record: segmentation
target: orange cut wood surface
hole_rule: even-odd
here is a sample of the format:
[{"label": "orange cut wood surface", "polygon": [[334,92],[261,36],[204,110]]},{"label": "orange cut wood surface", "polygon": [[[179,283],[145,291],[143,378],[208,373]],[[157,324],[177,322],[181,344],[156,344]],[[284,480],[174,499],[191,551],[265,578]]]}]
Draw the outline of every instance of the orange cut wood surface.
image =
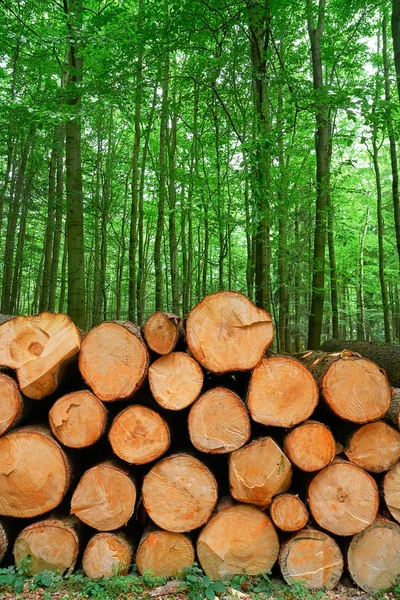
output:
[{"label": "orange cut wood surface", "polygon": [[192,456],[185,454],[175,454],[161,460],[151,469],[144,479],[142,488],[143,502],[145,508],[153,522],[161,528],[170,531],[183,533],[194,530],[204,524],[209,519],[218,499],[217,484],[212,474],[204,464]]},{"label": "orange cut wood surface", "polygon": [[49,412],[49,420],[50,426],[55,437],[64,445],[71,448],[85,448],[93,444],[100,439],[105,429],[107,417],[107,412],[103,404],[93,394],[86,390],[81,390],[63,396],[56,401]]},{"label": "orange cut wood surface", "polygon": [[212,580],[230,580],[232,576],[241,574],[254,575],[270,572],[278,557],[279,549],[279,540],[274,527],[269,517],[256,507],[239,504],[219,511],[200,532],[197,543],[197,553],[200,564],[207,576]]},{"label": "orange cut wood surface", "polygon": [[155,311],[147,320],[143,326],[143,335],[149,348],[154,352],[161,355],[166,355],[173,351],[179,339],[179,328],[180,320],[178,316],[169,313],[165,313],[160,311]]},{"label": "orange cut wood surface", "polygon": [[392,516],[396,521],[400,522],[400,462],[399,462],[391,468],[385,476],[383,482],[383,493],[386,505]]},{"label": "orange cut wood surface", "polygon": [[327,466],[334,458],[336,454],[336,442],[329,428],[322,423],[315,421],[308,421],[293,429],[286,437],[284,443],[284,451],[292,463],[301,470],[308,472],[318,471]]},{"label": "orange cut wood surface", "polygon": [[158,577],[174,577],[180,574],[183,569],[190,567],[193,563],[195,558],[193,545],[190,539],[186,535],[179,533],[160,530],[155,530],[144,534],[139,544],[136,556],[136,562],[139,573],[142,574],[149,572]]},{"label": "orange cut wood surface", "polygon": [[258,366],[253,371],[248,388],[247,401],[250,414],[254,421],[267,425],[281,427],[291,427],[307,419],[314,411],[318,402],[319,392],[317,384],[313,376],[307,368],[298,361],[292,358],[283,356],[275,356],[270,358],[264,358]]},{"label": "orange cut wood surface", "polygon": [[141,387],[147,374],[149,359],[148,351],[141,337],[138,327],[128,322],[105,322],[92,329],[83,340],[81,350],[79,354],[79,366],[82,376],[97,397],[104,402],[130,398]]},{"label": "orange cut wood surface", "polygon": [[273,324],[270,315],[263,310],[258,308],[244,295],[236,292],[218,292],[207,296],[191,310],[187,318],[186,325],[186,338],[190,351],[199,363],[206,369],[214,373],[225,373],[231,371],[244,371],[253,369],[261,360],[266,350],[273,340]]},{"label": "orange cut wood surface", "polygon": [[92,579],[108,578],[117,575],[127,575],[132,561],[133,552],[131,544],[127,541],[124,535],[118,532],[111,533],[105,532],[94,535],[89,541],[82,558],[82,567],[86,576]]},{"label": "orange cut wood surface", "polygon": [[24,395],[35,400],[39,400],[53,393],[57,388],[61,380],[65,366],[79,351],[81,344],[80,334],[72,321],[67,315],[44,312],[40,315],[16,317],[0,325],[0,365],[15,369],[20,389]]},{"label": "orange cut wood surface", "polygon": [[277,496],[273,499],[269,508],[269,512],[274,525],[282,531],[291,532],[302,530],[306,525],[309,517],[308,512],[304,504],[297,495],[286,493]]},{"label": "orange cut wood surface", "polygon": [[157,459],[168,450],[170,443],[170,433],[167,425],[161,416],[157,413],[149,408],[139,405],[131,405],[115,417],[109,432],[109,440],[114,453],[120,458],[129,463],[138,465],[147,463]]},{"label": "orange cut wood surface", "polygon": [[199,396],[202,389],[204,377],[202,369],[195,359],[182,352],[174,352],[159,358],[149,367],[149,383],[152,394],[156,401],[164,408],[171,410],[181,410],[194,402]]},{"label": "orange cut wood surface", "polygon": [[249,417],[245,406],[241,399],[234,393],[227,389],[219,387],[210,390],[201,396],[193,405],[189,413],[188,422],[190,439],[194,447],[199,451],[214,454],[227,453],[236,450],[246,444],[249,439],[251,431]]},{"label": "orange cut wood surface", "polygon": [[229,458],[229,481],[232,495],[237,501],[256,505],[265,508],[270,504],[274,496],[289,489],[292,477],[292,465],[276,442],[271,437],[265,437],[254,441],[240,449],[232,452]]},{"label": "orange cut wood surface", "polygon": [[351,437],[344,452],[348,459],[363,468],[369,471],[379,473],[388,470],[397,463],[400,457],[400,433],[382,421],[362,425]]},{"label": "orange cut wood surface", "polygon": [[23,402],[17,383],[10,377],[0,372],[0,435],[2,435],[8,431],[11,427],[15,426],[18,422],[22,413],[23,407]]}]

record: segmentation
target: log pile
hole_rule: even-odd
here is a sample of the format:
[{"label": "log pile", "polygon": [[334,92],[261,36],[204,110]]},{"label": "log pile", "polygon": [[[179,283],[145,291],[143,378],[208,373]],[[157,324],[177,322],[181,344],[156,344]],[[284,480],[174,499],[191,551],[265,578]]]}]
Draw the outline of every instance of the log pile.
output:
[{"label": "log pile", "polygon": [[384,372],[375,363],[347,349],[332,354],[308,351],[297,357],[279,356],[268,350],[273,338],[272,318],[239,292],[220,292],[204,297],[183,322],[174,314],[155,312],[141,328],[129,322],[105,322],[83,336],[66,315],[44,314],[32,317],[17,317],[0,325],[0,442],[0,561],[20,561],[29,556],[33,575],[49,568],[67,574],[80,565],[88,577],[95,578],[127,573],[134,560],[140,573],[151,571],[155,576],[174,576],[197,560],[211,580],[226,580],[237,574],[280,573],[289,584],[300,583],[311,589],[331,589],[340,581],[345,565],[356,584],[370,594],[392,586],[400,574],[400,390],[392,390]]}]

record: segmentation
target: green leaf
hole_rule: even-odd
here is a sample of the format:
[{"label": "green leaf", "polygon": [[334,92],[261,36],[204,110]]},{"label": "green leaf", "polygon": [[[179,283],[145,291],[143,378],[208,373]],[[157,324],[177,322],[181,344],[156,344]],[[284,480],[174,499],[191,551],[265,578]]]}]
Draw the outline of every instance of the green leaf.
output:
[{"label": "green leaf", "polygon": [[209,600],[215,600],[215,594],[214,590],[210,585],[206,590],[206,596],[208,599]]},{"label": "green leaf", "polygon": [[213,583],[213,588],[215,592],[220,593],[224,592],[226,589],[226,587],[222,582],[218,581]]}]

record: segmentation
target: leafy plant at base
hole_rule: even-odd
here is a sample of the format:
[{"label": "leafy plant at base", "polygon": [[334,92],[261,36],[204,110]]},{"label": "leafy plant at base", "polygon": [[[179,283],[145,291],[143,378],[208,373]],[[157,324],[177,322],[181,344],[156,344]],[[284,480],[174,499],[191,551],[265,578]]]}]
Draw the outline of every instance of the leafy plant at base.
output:
[{"label": "leafy plant at base", "polygon": [[18,594],[22,592],[26,581],[30,574],[30,568],[31,558],[29,555],[27,558],[19,561],[18,565],[0,569],[0,589],[3,587],[10,587]]},{"label": "leafy plant at base", "polygon": [[225,592],[226,588],[225,584],[220,581],[213,581],[207,576],[203,572],[199,567],[197,563],[194,563],[191,567],[183,571],[185,575],[184,581],[187,583],[187,592],[189,600],[204,600],[205,598],[209,600],[215,600],[216,594]]}]

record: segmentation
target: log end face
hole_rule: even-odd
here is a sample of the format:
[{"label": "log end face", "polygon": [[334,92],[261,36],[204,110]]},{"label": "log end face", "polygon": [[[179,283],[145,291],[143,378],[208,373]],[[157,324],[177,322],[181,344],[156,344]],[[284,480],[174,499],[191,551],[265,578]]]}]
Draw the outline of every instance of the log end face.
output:
[{"label": "log end face", "polygon": [[369,423],[362,426],[353,434],[345,451],[345,454],[350,461],[367,470],[372,472],[379,473],[388,470],[396,464],[400,457],[400,433],[382,421]]},{"label": "log end face", "polygon": [[1,399],[0,404],[0,436],[4,434],[13,426],[17,423],[22,411],[22,399],[16,382],[10,377],[0,372],[0,395]]},{"label": "log end face", "polygon": [[71,448],[85,448],[91,446],[100,438],[104,431],[107,413],[105,408],[101,402],[92,394],[88,391],[84,390],[68,394],[58,399],[49,411],[49,420],[50,426],[55,437],[64,445]]},{"label": "log end face", "polygon": [[179,335],[178,326],[179,321],[178,317],[172,318],[168,315],[162,312],[157,311],[151,315],[144,325],[143,328],[143,334],[147,344],[152,351],[160,355],[167,355],[173,351],[177,343]]},{"label": "log end face", "polygon": [[284,446],[284,450],[288,457],[294,465],[303,471],[308,472],[312,472],[320,470],[327,466],[334,459],[336,452],[336,445],[335,440],[329,428],[322,423],[315,421],[309,421],[298,426],[289,433],[285,439]]},{"label": "log end face", "polygon": [[82,560],[82,567],[87,577],[92,579],[107,578],[117,575],[127,575],[132,559],[133,552],[131,546],[124,537],[123,535],[116,533],[99,533],[91,538],[85,550]]},{"label": "log end face", "polygon": [[156,401],[164,408],[171,410],[181,410],[192,404],[200,395],[203,385],[204,377],[202,369],[195,359],[183,352],[173,352],[165,356],[159,358],[149,367],[149,383],[152,394]]},{"label": "log end face", "polygon": [[183,534],[157,530],[149,533],[140,543],[137,551],[136,562],[139,573],[151,572],[155,577],[175,577],[185,568],[190,567],[194,561],[194,550],[192,542]]}]

